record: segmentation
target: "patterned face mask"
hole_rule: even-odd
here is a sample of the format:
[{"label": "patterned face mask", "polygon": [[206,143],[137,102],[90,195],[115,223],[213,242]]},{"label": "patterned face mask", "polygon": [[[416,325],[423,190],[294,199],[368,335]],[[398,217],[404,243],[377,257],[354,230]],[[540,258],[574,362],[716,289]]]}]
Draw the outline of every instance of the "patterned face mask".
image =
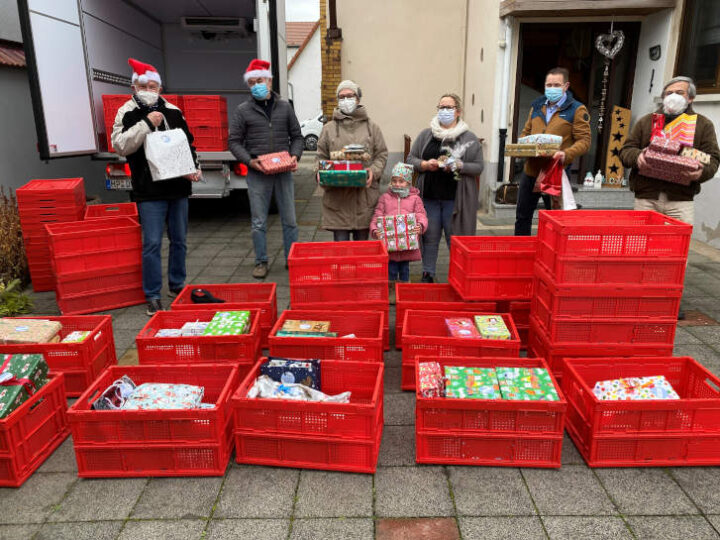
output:
[{"label": "patterned face mask", "polygon": [[410,189],[408,186],[404,187],[400,187],[391,186],[390,191],[396,194],[401,198],[405,198],[405,197],[409,196]]}]

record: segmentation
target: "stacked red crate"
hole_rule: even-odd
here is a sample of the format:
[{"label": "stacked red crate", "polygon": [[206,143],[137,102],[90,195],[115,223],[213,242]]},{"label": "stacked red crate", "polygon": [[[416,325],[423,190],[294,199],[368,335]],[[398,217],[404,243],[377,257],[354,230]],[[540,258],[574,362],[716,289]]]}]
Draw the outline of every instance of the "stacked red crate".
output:
[{"label": "stacked red crate", "polygon": [[583,357],[667,356],[672,354],[674,338],[692,227],[680,221],[650,211],[594,211],[572,212],[550,211],[540,213],[537,259],[535,269],[535,296],[532,301],[530,321],[530,341],[533,354],[545,357],[557,378],[563,377],[563,358]]},{"label": "stacked red crate", "polygon": [[84,219],[93,219],[109,217],[129,217],[139,222],[138,210],[136,203],[131,202],[129,203],[103,204],[90,205],[86,208]]},{"label": "stacked red crate", "polygon": [[349,241],[347,242],[317,242],[293,244],[288,258],[291,305],[292,309],[335,311],[382,311],[384,315],[383,345],[385,349],[389,350],[388,254],[384,243],[379,241]]},{"label": "stacked red crate", "polygon": [[[588,465],[594,467],[685,466],[716,466],[720,464],[720,379],[690,357],[635,357],[631,358],[568,358],[562,385],[568,404],[567,430]],[[593,390],[596,382],[622,378],[664,376],[681,399],[617,401],[598,399]]]},{"label": "stacked red crate", "polygon": [[[444,397],[426,397],[416,389],[416,459],[417,463],[461,465],[537,467],[559,468],[561,464],[563,433],[568,405],[557,385],[559,401],[523,401],[476,399],[456,399]],[[530,358],[492,358],[419,356],[415,376],[419,376],[419,364],[423,362],[438,362],[442,366],[457,366],[490,368],[505,367],[548,368],[544,359]]]},{"label": "stacked red crate", "polygon": [[467,301],[490,301],[497,302],[497,311],[503,313],[511,313],[518,330],[523,348],[527,348],[529,327],[529,305],[533,292],[533,267],[535,260],[537,243],[535,237],[490,236],[486,237],[453,237],[451,241],[450,262],[448,281],[460,297]]},{"label": "stacked red crate", "polygon": [[62,314],[75,314],[90,313],[143,303],[145,299],[142,284],[142,247],[140,226],[134,219],[127,217],[93,219],[79,222],[47,225],[53,269],[56,277],[56,298]]},{"label": "stacked red crate", "polygon": [[16,191],[21,226],[33,287],[36,292],[54,290],[55,284],[45,223],[59,223],[82,220],[85,212],[86,202],[83,178],[70,178],[68,179],[41,179],[32,180]]},{"label": "stacked red crate", "polygon": [[331,395],[351,391],[350,403],[292,401],[247,397],[248,392],[260,373],[260,365],[268,359],[262,358],[246,377],[233,396],[236,459],[237,463],[368,473],[375,473],[383,429],[383,363],[323,360],[321,370],[322,392]]},{"label": "stacked red crate", "polygon": [[190,131],[194,138],[194,146],[199,151],[227,151],[228,128],[227,99],[218,95],[183,95],[184,114]]},{"label": "stacked red crate", "polygon": [[[122,95],[102,95],[104,115],[104,123],[105,127],[108,152],[114,152],[111,141],[111,137],[114,124],[119,108],[133,97],[127,93]],[[183,96],[168,94],[162,94],[162,97],[167,101],[183,110]]]}]

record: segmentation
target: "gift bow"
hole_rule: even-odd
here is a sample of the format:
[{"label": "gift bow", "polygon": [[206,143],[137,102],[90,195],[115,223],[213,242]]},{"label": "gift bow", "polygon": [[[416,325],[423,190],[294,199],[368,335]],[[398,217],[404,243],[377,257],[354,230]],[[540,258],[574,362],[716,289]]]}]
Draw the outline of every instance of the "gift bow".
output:
[{"label": "gift bow", "polygon": [[19,378],[11,373],[9,372],[0,373],[0,386],[15,386],[22,385],[26,390],[29,396],[31,396],[35,393],[36,389],[35,384],[30,379],[24,378]]}]

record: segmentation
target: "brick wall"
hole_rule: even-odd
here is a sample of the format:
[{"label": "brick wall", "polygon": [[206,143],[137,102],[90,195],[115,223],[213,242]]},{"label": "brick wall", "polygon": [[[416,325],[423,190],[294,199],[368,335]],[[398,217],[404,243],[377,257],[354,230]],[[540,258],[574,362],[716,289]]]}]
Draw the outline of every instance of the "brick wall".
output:
[{"label": "brick wall", "polygon": [[324,114],[330,117],[337,103],[336,91],[338,84],[342,81],[341,64],[341,52],[342,38],[329,38],[327,30],[328,25],[327,12],[327,0],[319,0],[320,14],[321,48],[322,81],[321,86],[321,105]]}]

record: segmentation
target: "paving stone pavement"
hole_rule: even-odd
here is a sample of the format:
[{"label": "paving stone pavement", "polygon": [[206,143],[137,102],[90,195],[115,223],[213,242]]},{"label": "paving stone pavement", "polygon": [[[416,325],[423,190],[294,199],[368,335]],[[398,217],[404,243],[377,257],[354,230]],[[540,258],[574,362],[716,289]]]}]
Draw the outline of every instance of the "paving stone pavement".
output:
[{"label": "paving stone pavement", "polygon": [[[386,352],[385,427],[376,475],[364,475],[239,465],[232,461],[220,478],[122,479],[92,480],[78,479],[71,439],[66,441],[20,489],[0,489],[0,539],[219,539],[359,539],[387,538],[540,539],[691,539],[720,538],[720,468],[589,469],[567,436],[563,443],[562,470],[476,467],[418,466],[414,463],[414,394],[400,391],[400,352]],[[254,263],[247,208],[238,201],[236,209],[226,201],[193,201],[188,239],[188,282],[254,282],[250,274]],[[701,311],[712,317],[720,317],[720,258],[692,251],[682,309]],[[720,375],[720,326],[678,328],[675,354],[692,356]],[[322,204],[308,171],[297,174],[296,208],[301,241],[331,241],[331,234],[318,228]],[[142,305],[112,311],[117,357],[135,363],[134,337],[147,321]],[[278,282],[278,310],[288,308],[289,292],[279,217],[272,214],[268,227],[270,270],[267,281]],[[58,313],[53,293],[34,294],[37,314]],[[440,251],[438,279],[446,281],[449,253],[443,244]],[[496,235],[512,234],[511,225],[484,227],[481,234]],[[411,279],[418,282],[422,268],[417,262],[411,265]]]}]

